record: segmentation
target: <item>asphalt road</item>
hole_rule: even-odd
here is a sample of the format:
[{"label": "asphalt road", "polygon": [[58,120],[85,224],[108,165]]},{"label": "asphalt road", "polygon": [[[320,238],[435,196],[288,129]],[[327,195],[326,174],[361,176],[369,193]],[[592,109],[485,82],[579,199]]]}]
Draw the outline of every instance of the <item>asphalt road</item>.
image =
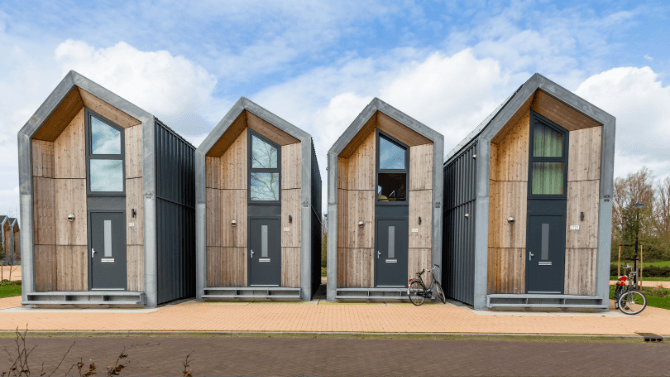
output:
[{"label": "asphalt road", "polygon": [[[114,364],[119,354],[125,346],[128,357],[119,362],[125,366],[120,375],[182,375],[183,363],[187,355],[191,354],[188,370],[195,376],[208,375],[300,375],[325,376],[344,375],[348,376],[469,375],[573,375],[577,376],[618,375],[670,375],[670,345],[666,344],[526,342],[514,341],[462,340],[327,339],[239,337],[235,338],[225,337],[98,337],[80,338],[62,337],[44,338],[28,337],[27,348],[37,346],[28,357],[32,375],[40,375],[42,362],[48,376],[74,341],[73,346],[54,376],[62,376],[76,361],[83,360],[85,370],[92,361],[97,367],[96,375],[107,375],[106,368]],[[17,355],[14,339],[0,339],[0,348],[6,347],[13,355]],[[0,371],[7,371],[9,364],[6,352],[0,350],[5,356],[0,358]],[[80,375],[76,368],[69,371],[71,375]]]}]

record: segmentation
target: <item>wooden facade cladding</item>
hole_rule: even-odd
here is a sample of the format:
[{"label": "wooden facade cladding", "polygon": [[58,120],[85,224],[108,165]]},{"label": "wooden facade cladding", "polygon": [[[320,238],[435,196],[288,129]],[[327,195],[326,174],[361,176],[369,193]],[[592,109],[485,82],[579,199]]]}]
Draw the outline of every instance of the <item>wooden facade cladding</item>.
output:
[{"label": "wooden facade cladding", "polygon": [[[490,142],[488,262],[487,294],[525,294],[525,269],[527,214],[530,130],[530,110],[534,111],[569,131],[569,144],[567,176],[566,252],[565,265],[564,294],[596,295],[596,266],[600,180],[600,166],[602,155],[602,125],[538,89]],[[515,222],[507,221],[512,216]]]},{"label": "wooden facade cladding", "polygon": [[[247,261],[248,231],[247,227],[248,185],[248,128],[252,129],[281,146],[281,285],[288,287],[300,287],[301,207],[301,163],[302,151],[301,142],[248,111],[243,111],[205,156],[206,212],[207,274],[206,283],[208,287],[247,287]],[[290,224],[288,219],[290,214],[292,220]]]},{"label": "wooden facade cladding", "polygon": [[[54,112],[33,136],[31,142],[33,189],[35,257],[34,261],[36,291],[88,291],[88,228],[85,108],[90,109],[124,128],[125,137],[126,209],[127,222],[134,225],[127,227],[127,287],[129,291],[144,291],[144,249],[143,189],[142,174],[143,164],[142,147],[143,129],[140,121],[130,116],[81,88],[74,87]],[[68,215],[74,215],[74,221],[68,221]],[[133,209],[137,214],[132,216]]]},{"label": "wooden facade cladding", "polygon": [[[408,232],[408,276],[412,276],[422,268],[431,268],[433,179],[433,157],[434,147],[431,141],[381,112],[377,111],[354,137],[338,156],[337,185],[337,288],[363,288],[375,286],[374,268],[375,264],[375,213],[376,199],[375,194],[377,145],[376,144],[376,128],[384,132],[409,146]],[[364,227],[358,226],[362,220]]]}]

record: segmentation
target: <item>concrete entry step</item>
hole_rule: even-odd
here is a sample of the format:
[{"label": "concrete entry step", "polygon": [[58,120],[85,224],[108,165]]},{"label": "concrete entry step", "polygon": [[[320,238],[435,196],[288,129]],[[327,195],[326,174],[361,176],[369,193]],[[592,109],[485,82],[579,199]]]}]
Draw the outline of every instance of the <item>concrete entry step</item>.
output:
[{"label": "concrete entry step", "polygon": [[406,288],[337,288],[336,293],[337,291],[336,299],[344,301],[349,300],[402,300],[400,301],[409,300]]},{"label": "concrete entry step", "polygon": [[39,292],[27,294],[26,300],[20,304],[25,305],[51,306],[74,305],[91,305],[95,306],[99,305],[122,306],[138,306],[143,307],[146,303],[146,296],[144,292],[110,291],[83,291],[79,292]]},{"label": "concrete entry step", "polygon": [[300,288],[280,287],[209,287],[204,289],[204,295],[201,297],[206,300],[225,300],[248,301],[261,301],[270,300],[293,301],[301,299],[301,293]]},{"label": "concrete entry step", "polygon": [[487,307],[490,308],[579,308],[594,309],[608,309],[608,302],[603,303],[602,299],[596,296],[560,295],[519,294],[495,294],[491,295],[487,295]]}]

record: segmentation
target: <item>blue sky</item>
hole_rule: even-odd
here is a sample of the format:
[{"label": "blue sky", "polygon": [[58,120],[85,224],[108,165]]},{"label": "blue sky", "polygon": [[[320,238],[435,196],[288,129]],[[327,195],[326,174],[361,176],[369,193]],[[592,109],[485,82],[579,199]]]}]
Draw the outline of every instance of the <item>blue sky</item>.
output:
[{"label": "blue sky", "polygon": [[665,2],[545,1],[421,1],[298,1],[152,2],[140,5],[134,3],[57,1],[51,2],[0,1],[0,119],[0,176],[0,213],[18,214],[18,186],[16,133],[71,68],[151,112],[197,145],[239,97],[244,95],[313,135],[322,172],[325,178],[325,155],[331,144],[375,95],[445,135],[445,151],[449,151],[515,89],[537,71],[617,117],[617,150],[615,175],[624,175],[646,165],[661,177],[670,176],[670,159],[667,152],[670,141],[670,87],[668,83],[670,72],[670,6]]}]

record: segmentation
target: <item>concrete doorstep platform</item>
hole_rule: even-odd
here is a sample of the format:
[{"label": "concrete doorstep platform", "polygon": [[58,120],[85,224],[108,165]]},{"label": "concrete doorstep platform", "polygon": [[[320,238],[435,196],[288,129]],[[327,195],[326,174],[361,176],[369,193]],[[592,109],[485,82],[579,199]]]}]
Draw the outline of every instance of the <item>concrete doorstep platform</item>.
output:
[{"label": "concrete doorstep platform", "polygon": [[358,333],[459,333],[482,334],[563,334],[586,335],[636,335],[644,333],[670,336],[670,310],[649,307],[638,316],[620,315],[616,312],[584,313],[476,312],[462,305],[425,304],[419,307],[408,304],[398,304],[330,303],[319,300],[305,303],[204,303],[191,300],[166,305],[153,309],[27,309],[20,307],[21,297],[0,299],[0,330],[9,331],[27,328],[32,331],[147,331],[151,332],[172,331],[203,332],[335,332]]}]

